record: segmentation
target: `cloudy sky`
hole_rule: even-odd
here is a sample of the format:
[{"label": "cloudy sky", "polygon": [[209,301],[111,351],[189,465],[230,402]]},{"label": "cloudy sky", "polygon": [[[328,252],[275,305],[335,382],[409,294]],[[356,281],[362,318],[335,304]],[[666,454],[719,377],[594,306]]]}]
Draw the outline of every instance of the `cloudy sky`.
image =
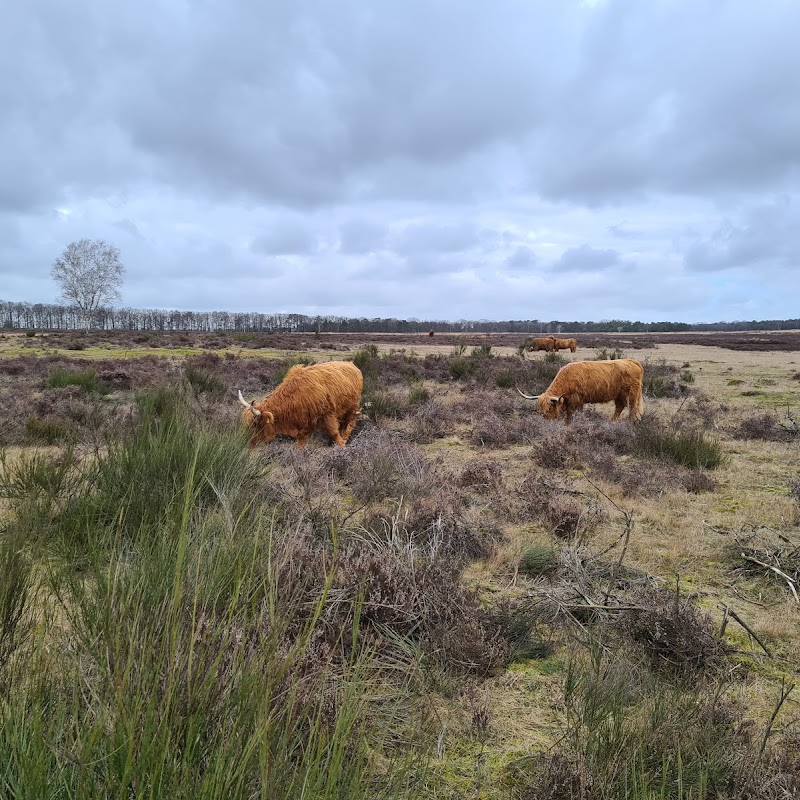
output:
[{"label": "cloudy sky", "polygon": [[70,241],[98,237],[117,245],[127,268],[122,304],[140,307],[459,319],[609,319],[706,321],[797,317],[800,309],[800,3],[790,0],[337,0],[146,0],[125,4],[101,0],[34,0],[5,4],[0,24],[0,299],[51,302],[58,298],[49,267]]}]

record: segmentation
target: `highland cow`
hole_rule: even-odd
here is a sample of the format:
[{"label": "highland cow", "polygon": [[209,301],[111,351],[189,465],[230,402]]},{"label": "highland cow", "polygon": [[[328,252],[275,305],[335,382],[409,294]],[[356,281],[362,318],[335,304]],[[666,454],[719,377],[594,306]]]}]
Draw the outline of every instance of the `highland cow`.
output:
[{"label": "highland cow", "polygon": [[569,350],[574,353],[577,348],[577,342],[575,338],[566,339],[554,338],[554,351],[565,350]]},{"label": "highland cow", "polygon": [[248,444],[270,443],[278,434],[295,438],[297,447],[302,447],[310,435],[317,429],[323,429],[335,444],[344,446],[356,424],[363,387],[363,374],[353,363],[345,361],[332,361],[309,366],[295,365],[288,371],[282,383],[260,402],[247,403],[239,390],[239,400],[245,409],[242,413],[242,422],[252,433]]},{"label": "highland cow", "polygon": [[541,350],[548,352],[554,352],[555,338],[551,336],[547,337],[539,337],[526,339],[524,345],[525,350],[535,352]]},{"label": "highland cow", "polygon": [[545,392],[537,396],[527,395],[518,390],[523,397],[530,400],[536,400],[539,411],[548,419],[556,419],[563,414],[565,418],[565,423],[569,423],[574,413],[588,403],[615,402],[615,410],[612,419],[617,420],[627,405],[629,418],[636,419],[641,417],[643,410],[642,390],[643,368],[640,362],[632,359],[621,359],[609,361],[577,361],[563,366]]}]

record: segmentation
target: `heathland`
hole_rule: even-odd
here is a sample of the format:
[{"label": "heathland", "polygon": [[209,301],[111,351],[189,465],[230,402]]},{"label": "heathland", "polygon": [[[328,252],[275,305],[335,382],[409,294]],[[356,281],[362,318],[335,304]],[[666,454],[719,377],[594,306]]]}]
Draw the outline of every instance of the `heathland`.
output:
[{"label": "heathland", "polygon": [[[580,335],[576,354],[524,353],[522,335],[195,334],[30,332],[0,334],[0,798],[518,798],[789,798],[800,794],[800,667],[800,332]],[[292,364],[351,358],[365,375],[362,417],[346,448],[333,448],[319,435],[300,451],[287,441],[249,450],[239,427],[238,389],[250,400],[271,391]],[[568,426],[543,420],[516,389],[538,394],[567,360],[634,357],[645,364],[645,415],[640,422],[610,422],[612,406],[589,407]]]}]

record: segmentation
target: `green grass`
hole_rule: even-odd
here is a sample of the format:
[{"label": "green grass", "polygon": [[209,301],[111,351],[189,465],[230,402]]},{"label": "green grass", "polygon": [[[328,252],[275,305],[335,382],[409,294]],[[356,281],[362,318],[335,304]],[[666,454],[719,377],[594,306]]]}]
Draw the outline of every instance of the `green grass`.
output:
[{"label": "green grass", "polygon": [[[370,645],[360,642],[360,601],[354,601],[346,624],[335,635],[319,624],[333,587],[336,539],[332,539],[330,562],[313,564],[314,581],[300,579],[296,571],[303,552],[303,532],[278,528],[270,505],[258,494],[265,481],[265,464],[247,449],[238,431],[210,428],[191,414],[186,392],[165,390],[138,396],[135,419],[126,430],[111,431],[107,445],[88,458],[68,450],[54,458],[37,452],[12,459],[0,452],[0,494],[7,502],[0,559],[0,798],[303,798],[311,800],[409,797],[413,752],[410,713],[383,699]],[[390,746],[403,729],[403,749]],[[402,697],[402,682],[394,685],[392,698]]]},{"label": "green grass", "polygon": [[74,371],[61,368],[55,368],[49,374],[47,380],[47,388],[63,388],[71,386],[76,386],[82,388],[85,392],[106,395],[110,393],[111,389],[98,378],[94,370],[78,371]]},{"label": "green grass", "polygon": [[725,461],[725,454],[720,441],[701,430],[687,430],[665,426],[646,416],[636,427],[635,442],[635,450],[641,455],[658,458],[665,458],[691,469],[716,469]]}]

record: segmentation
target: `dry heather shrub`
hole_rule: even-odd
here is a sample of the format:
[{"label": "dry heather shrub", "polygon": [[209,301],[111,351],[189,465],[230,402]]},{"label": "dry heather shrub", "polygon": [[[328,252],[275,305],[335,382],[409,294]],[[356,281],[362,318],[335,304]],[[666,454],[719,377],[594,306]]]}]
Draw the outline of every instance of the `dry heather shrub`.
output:
[{"label": "dry heather shrub", "polygon": [[431,443],[434,439],[447,436],[452,429],[454,422],[454,415],[448,407],[432,399],[415,407],[413,411],[408,417],[411,437],[416,443]]},{"label": "dry heather shrub", "polygon": [[701,611],[693,604],[669,590],[649,589],[632,594],[630,604],[640,608],[623,614],[617,621],[617,630],[645,656],[653,669],[681,676],[720,669],[731,649],[718,638],[715,625],[709,615]]},{"label": "dry heather shrub", "polygon": [[432,469],[429,461],[408,441],[392,431],[374,427],[366,429],[344,448],[333,448],[326,450],[326,464],[331,473],[347,484],[356,500],[364,504],[391,498],[408,497],[425,491],[425,484],[431,482]]},{"label": "dry heather shrub", "polygon": [[274,509],[276,516],[288,526],[295,527],[302,531],[325,534],[341,523],[347,508],[341,496],[340,489],[331,473],[326,456],[331,451],[306,448],[299,450],[289,442],[275,442],[265,451],[264,457],[271,467],[269,477],[262,489],[262,496],[267,505]]},{"label": "dry heather shrub", "polygon": [[522,519],[537,518],[547,530],[556,537],[569,540],[586,539],[595,529],[605,515],[603,508],[594,499],[582,497],[583,502],[562,488],[544,483],[540,474],[531,473],[524,479],[518,492],[518,513]]},{"label": "dry heather shrub", "polygon": [[565,436],[562,430],[555,432],[549,429],[542,440],[534,444],[532,456],[535,462],[545,469],[571,469],[580,468],[583,463],[579,448],[573,441]]},{"label": "dry heather shrub", "polygon": [[479,447],[502,448],[510,444],[510,432],[506,420],[494,414],[489,414],[477,422],[470,433],[470,443]]},{"label": "dry heather shrub", "polygon": [[724,414],[727,409],[724,405],[715,401],[709,396],[703,392],[697,391],[690,398],[683,407],[682,413],[684,417],[692,419],[695,424],[699,424],[706,429],[717,427],[720,416]]},{"label": "dry heather shrub", "polygon": [[386,645],[385,631],[415,641],[440,668],[452,673],[485,675],[504,663],[508,650],[498,632],[493,629],[489,615],[482,609],[475,593],[467,590],[461,583],[457,566],[435,545],[418,542],[413,533],[390,527],[380,535],[365,530],[362,536],[352,538],[343,552],[337,577],[337,587],[353,599],[361,597],[361,628],[380,632]]},{"label": "dry heather shrub", "polygon": [[787,432],[780,427],[777,417],[773,414],[768,412],[754,415],[743,420],[733,434],[736,438],[742,439],[772,441],[781,441],[787,439]]},{"label": "dry heather shrub", "polygon": [[507,392],[493,392],[465,387],[459,400],[453,404],[453,410],[463,421],[477,423],[487,416],[508,417],[512,415],[515,407],[515,399]]},{"label": "dry heather shrub", "polygon": [[488,491],[496,490],[502,487],[504,482],[503,468],[499,462],[485,459],[475,459],[464,465],[459,478],[459,483],[464,487],[478,488]]}]

